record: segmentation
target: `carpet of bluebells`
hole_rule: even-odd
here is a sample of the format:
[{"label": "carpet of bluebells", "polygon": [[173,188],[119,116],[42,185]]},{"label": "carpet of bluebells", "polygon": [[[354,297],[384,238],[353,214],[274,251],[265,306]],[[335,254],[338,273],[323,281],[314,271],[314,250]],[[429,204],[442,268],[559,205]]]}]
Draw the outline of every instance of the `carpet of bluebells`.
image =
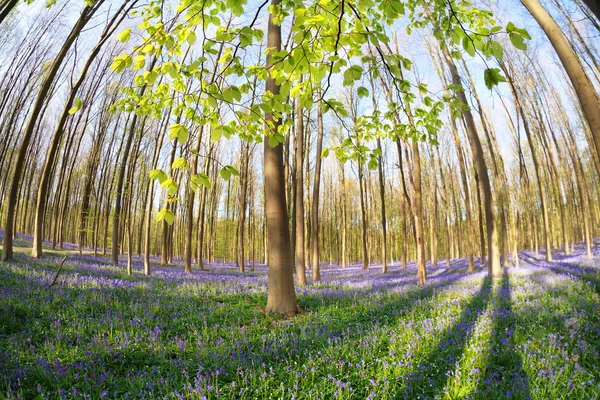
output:
[{"label": "carpet of bluebells", "polygon": [[556,253],[556,262],[545,262],[543,255],[522,252],[520,268],[508,267],[503,278],[490,280],[483,269],[468,275],[465,260],[453,260],[450,266],[429,267],[429,284],[419,288],[414,264],[403,270],[396,263],[385,276],[377,265],[364,272],[357,266],[322,265],[323,281],[296,290],[304,313],[288,320],[263,313],[266,299],[266,265],[257,265],[255,271],[239,274],[232,264],[211,263],[208,271],[185,274],[179,262],[169,267],[155,267],[151,277],[143,276],[141,261],[136,257],[133,277],[126,276],[125,265],[112,267],[106,258],[70,254],[55,286],[49,287],[62,255],[55,254],[36,261],[24,253],[16,253],[16,262],[0,263],[0,398],[72,398],[309,399],[446,399],[467,398],[492,399],[600,399],[600,253],[588,261],[579,247],[573,255],[566,256]]}]

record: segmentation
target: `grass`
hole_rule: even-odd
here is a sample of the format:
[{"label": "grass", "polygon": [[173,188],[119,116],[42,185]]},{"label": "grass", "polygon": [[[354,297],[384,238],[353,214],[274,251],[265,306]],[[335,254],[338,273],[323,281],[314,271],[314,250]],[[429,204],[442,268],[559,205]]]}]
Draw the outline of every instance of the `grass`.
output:
[{"label": "grass", "polygon": [[133,277],[127,277],[124,266],[113,267],[89,256],[70,255],[55,287],[48,288],[61,254],[37,260],[20,253],[14,263],[0,265],[0,398],[158,398],[361,399],[370,398],[591,399],[600,397],[600,306],[598,260],[584,261],[578,254],[551,265],[531,260],[519,269],[509,268],[503,279],[489,280],[483,271],[466,275],[464,262],[430,271],[430,283],[423,289],[416,284],[414,264],[406,271],[393,264],[390,273],[382,276],[376,266],[365,272],[358,267],[324,267],[322,283],[297,289],[300,304],[306,313],[288,320],[263,313],[266,302],[266,267],[258,265],[256,274],[238,274],[232,265],[210,265],[210,271],[184,275],[181,266],[156,268],[150,278],[143,275],[137,258]]}]

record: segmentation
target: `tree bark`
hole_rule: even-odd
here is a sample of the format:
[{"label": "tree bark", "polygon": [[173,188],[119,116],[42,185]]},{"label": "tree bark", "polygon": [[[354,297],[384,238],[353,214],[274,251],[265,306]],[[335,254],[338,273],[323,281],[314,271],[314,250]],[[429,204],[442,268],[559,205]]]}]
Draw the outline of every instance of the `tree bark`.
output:
[{"label": "tree bark", "polygon": [[320,103],[317,105],[317,145],[315,163],[315,173],[313,185],[313,200],[311,214],[312,212],[312,228],[311,232],[312,240],[312,278],[313,282],[317,282],[321,280],[320,272],[319,241],[319,205],[320,195],[321,173],[321,166],[322,162],[321,158],[323,139],[323,120]]},{"label": "tree bark", "polygon": [[[544,31],[557,53],[569,77],[574,88],[591,131],[593,140],[596,149],[596,153],[600,158],[600,99],[595,89],[583,67],[579,58],[568,43],[559,26],[537,0],[521,0],[522,4],[526,7],[537,22]],[[583,0],[599,19],[600,17],[600,5],[597,0]]]},{"label": "tree bark", "polygon": [[15,213],[18,193],[25,159],[29,150],[29,145],[40,116],[40,112],[45,102],[47,95],[51,88],[55,78],[68,52],[82,30],[101,4],[103,0],[99,0],[92,6],[87,6],[82,10],[81,14],[50,66],[45,77],[40,86],[36,99],[30,112],[30,116],[22,136],[21,144],[15,162],[10,191],[8,196],[7,215],[4,227],[4,237],[2,259],[5,261],[13,259],[13,244]]},{"label": "tree bark", "polygon": [[[280,314],[293,315],[298,312],[298,307],[293,278],[293,266],[290,262],[290,243],[289,226],[286,203],[286,190],[284,174],[283,147],[280,143],[273,147],[269,145],[269,138],[265,136],[264,144],[265,215],[267,226],[268,264],[268,293],[266,311]],[[281,50],[281,26],[274,23],[272,14],[269,14],[267,37],[267,47],[276,52]],[[271,113],[266,113],[266,120],[271,134],[275,134],[282,122]],[[279,95],[279,86],[271,74],[266,81],[265,91],[275,95]],[[270,52],[267,56],[267,71],[273,64]],[[272,0],[271,5],[276,8],[282,0]]]},{"label": "tree bark", "polygon": [[[488,241],[487,245],[488,249],[488,276],[502,276],[503,272],[500,265],[497,238],[497,231],[495,219],[494,204],[489,177],[480,140],[476,128],[473,116],[469,108],[461,110],[467,127],[467,134],[476,167],[480,181],[483,195]],[[453,84],[459,88],[462,84],[458,70],[447,47],[444,46],[443,51],[446,61],[450,70]],[[469,106],[463,90],[456,90],[455,93],[459,100],[466,106]]]}]

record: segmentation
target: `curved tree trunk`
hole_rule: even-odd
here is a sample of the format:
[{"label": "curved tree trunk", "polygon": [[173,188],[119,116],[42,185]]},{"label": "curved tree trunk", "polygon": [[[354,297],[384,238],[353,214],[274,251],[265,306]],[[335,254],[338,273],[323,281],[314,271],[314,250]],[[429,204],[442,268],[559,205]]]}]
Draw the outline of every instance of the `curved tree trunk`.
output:
[{"label": "curved tree trunk", "polygon": [[15,211],[21,178],[25,159],[29,149],[29,145],[40,116],[40,112],[56,76],[71,47],[84,27],[91,18],[99,6],[103,2],[100,0],[92,6],[86,6],[57,54],[48,70],[45,78],[41,84],[36,99],[30,112],[30,116],[22,136],[21,144],[16,159],[11,184],[10,191],[8,195],[7,214],[5,225],[2,260],[12,260],[13,256],[13,239],[14,231]]},{"label": "curved tree trunk", "polygon": [[18,4],[18,0],[1,0],[0,3],[0,23],[1,25],[11,12],[15,9]]},{"label": "curved tree trunk", "polygon": [[[600,158],[600,99],[594,87],[586,73],[579,58],[568,43],[559,26],[537,0],[521,0],[522,4],[526,7],[537,22],[544,31],[552,44],[564,67],[569,77],[577,95],[592,134],[593,141],[596,149],[596,153]],[[585,0],[586,3],[595,14],[600,19],[600,5],[597,0]]]},{"label": "curved tree trunk", "polygon": [[[38,258],[42,255],[43,227],[45,211],[51,174],[62,138],[65,131],[64,128],[71,108],[76,97],[78,91],[84,81],[91,66],[106,41],[114,32],[127,13],[127,11],[123,12],[127,3],[127,0],[113,16],[106,26],[101,35],[99,40],[92,50],[80,72],[79,76],[70,91],[54,132],[52,141],[46,155],[46,158],[38,186],[33,241],[32,252],[32,256]],[[82,219],[85,220],[85,214]]]},{"label": "curved tree trunk", "polygon": [[588,7],[594,14],[597,18],[599,21],[600,19],[600,1],[598,0],[583,0]]},{"label": "curved tree trunk", "polygon": [[[489,177],[480,140],[476,128],[474,120],[470,109],[463,109],[462,112],[466,124],[469,141],[475,164],[480,181],[483,194],[487,233],[488,261],[488,276],[502,276],[503,272],[500,265],[497,238],[497,231],[495,218],[494,205]],[[444,47],[443,52],[451,74],[452,79],[452,83],[458,87],[463,86],[457,68],[446,46]],[[464,105],[469,105],[463,90],[457,90],[455,93],[458,98]]]},{"label": "curved tree trunk", "polygon": [[540,199],[541,203],[544,228],[544,236],[546,259],[548,261],[552,261],[552,250],[550,240],[551,233],[550,231],[547,198],[544,182],[542,180],[541,168],[538,159],[536,148],[530,128],[526,113],[524,112],[519,93],[518,93],[511,74],[504,63],[499,63],[505,74],[513,95],[517,109],[520,113],[530,150],[538,184],[538,189],[540,193]]}]

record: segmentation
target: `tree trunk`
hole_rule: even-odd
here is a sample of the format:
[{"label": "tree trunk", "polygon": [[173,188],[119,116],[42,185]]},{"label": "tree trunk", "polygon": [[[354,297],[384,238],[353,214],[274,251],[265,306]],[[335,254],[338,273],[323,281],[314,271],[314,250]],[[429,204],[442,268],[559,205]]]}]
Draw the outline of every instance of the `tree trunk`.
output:
[{"label": "tree trunk", "polygon": [[297,281],[300,286],[306,285],[305,255],[304,216],[304,177],[303,173],[304,169],[304,140],[303,109],[300,100],[297,98],[295,141],[296,139],[295,168],[295,180],[296,184],[295,189],[295,241],[296,267]]},{"label": "tree trunk", "polygon": [[[464,108],[462,112],[467,128],[467,134],[476,167],[480,181],[483,194],[487,233],[488,237],[488,276],[501,276],[503,272],[500,266],[497,239],[497,232],[491,186],[482,147],[470,109]],[[463,86],[457,68],[447,47],[443,47],[444,55],[450,70],[453,84],[458,87]],[[463,90],[456,90],[455,93],[459,100],[466,106],[469,106]]]},{"label": "tree trunk", "polygon": [[320,274],[319,239],[319,205],[320,195],[321,173],[321,166],[322,162],[321,158],[323,138],[323,121],[321,109],[321,105],[320,102],[317,106],[317,130],[318,128],[317,145],[315,163],[315,172],[313,190],[312,221],[312,228],[311,232],[312,238],[312,278],[313,282],[318,282],[321,278]]},{"label": "tree trunk", "polygon": [[242,145],[242,149],[240,175],[240,187],[239,200],[238,221],[237,244],[237,263],[240,272],[244,272],[244,230],[246,215],[248,187],[249,171],[250,143],[246,141]]},{"label": "tree trunk", "polygon": [[[569,77],[577,95],[592,134],[593,140],[596,149],[596,153],[600,158],[600,99],[597,94],[578,57],[571,48],[558,25],[537,0],[521,0],[522,4],[526,7],[537,22],[544,31],[557,53]],[[600,5],[597,0],[585,0],[586,3],[599,19],[600,11]]]},{"label": "tree trunk", "polygon": [[[123,19],[127,12],[123,13],[126,3],[124,3],[107,24],[101,35],[99,40],[92,50],[80,72],[79,76],[70,91],[54,132],[52,141],[46,155],[46,158],[39,182],[37,196],[32,252],[32,256],[38,258],[42,256],[43,227],[46,205],[51,174],[62,137],[65,131],[64,129],[69,113],[79,89],[86,78],[89,69],[104,44],[107,40],[114,32],[119,24]],[[83,215],[82,223],[87,216]],[[83,233],[84,229],[82,226],[81,230]],[[87,19],[91,18],[91,14]]]},{"label": "tree trunk", "polygon": [[87,6],[83,9],[79,18],[72,29],[49,68],[44,79],[41,84],[36,99],[30,112],[30,116],[24,131],[23,131],[21,144],[14,164],[14,168],[8,200],[6,221],[4,225],[4,237],[2,259],[5,261],[13,259],[13,244],[15,213],[18,193],[25,159],[29,150],[29,145],[40,116],[40,112],[45,102],[47,95],[51,88],[55,78],[68,52],[84,27],[101,4],[103,0],[99,0],[92,6]]},{"label": "tree trunk", "polygon": [[518,93],[511,74],[506,67],[504,63],[500,63],[500,65],[504,71],[514,97],[517,108],[522,118],[523,124],[530,150],[538,184],[538,189],[540,193],[540,199],[541,203],[544,228],[545,250],[547,261],[552,261],[552,250],[550,241],[551,231],[550,233],[547,199],[544,182],[542,180],[542,176],[537,154],[536,148],[530,128],[526,113],[524,112],[519,93]]},{"label": "tree trunk", "polygon": [[[286,204],[286,190],[284,174],[283,145],[279,143],[274,148],[269,145],[269,138],[265,136],[264,143],[265,214],[267,226],[268,266],[268,294],[266,311],[280,314],[293,315],[298,312],[298,307],[293,278],[293,266],[290,262],[290,255],[291,251],[288,218]],[[267,38],[267,47],[272,48],[274,52],[281,51],[281,26],[274,23],[272,14],[269,15]],[[271,134],[277,133],[277,129],[281,124],[281,120],[274,118],[273,113],[266,113],[267,124]],[[278,96],[280,87],[270,74],[265,85],[265,91]],[[267,71],[273,64],[270,52],[267,56]],[[280,4],[281,0],[271,0],[271,6],[276,7]]]}]

